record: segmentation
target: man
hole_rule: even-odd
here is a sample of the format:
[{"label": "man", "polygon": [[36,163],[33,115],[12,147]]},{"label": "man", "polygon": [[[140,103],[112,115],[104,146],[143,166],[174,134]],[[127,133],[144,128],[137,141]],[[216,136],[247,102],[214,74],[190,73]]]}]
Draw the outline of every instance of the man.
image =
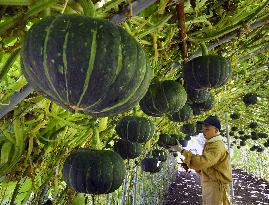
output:
[{"label": "man", "polygon": [[181,153],[185,157],[184,162],[190,168],[196,170],[200,174],[202,190],[203,205],[231,205],[229,194],[229,185],[232,181],[230,161],[229,158],[229,154],[225,147],[225,145],[220,134],[221,124],[218,118],[214,116],[210,116],[202,122],[203,133],[206,140],[202,154],[203,155],[196,155],[189,151],[185,150],[179,145],[171,146],[170,149]]}]

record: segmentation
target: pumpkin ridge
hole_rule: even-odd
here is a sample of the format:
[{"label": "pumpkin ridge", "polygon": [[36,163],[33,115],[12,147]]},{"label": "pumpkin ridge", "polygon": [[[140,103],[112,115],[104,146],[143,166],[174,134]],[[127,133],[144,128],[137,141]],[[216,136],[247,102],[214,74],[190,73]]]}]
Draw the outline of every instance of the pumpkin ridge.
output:
[{"label": "pumpkin ridge", "polygon": [[[137,83],[137,87],[135,89],[134,87],[132,92],[128,94],[129,96],[125,98],[121,101],[117,102],[117,104],[115,105],[113,105],[104,109],[101,109],[100,112],[106,112],[110,110],[125,104],[128,101],[133,97],[136,92],[140,87],[140,86],[143,82],[146,76],[146,75],[148,68],[146,67],[140,75],[145,77],[140,77],[140,83]],[[137,73],[138,72],[142,71],[137,69],[132,72],[132,76],[129,81],[128,83],[127,81],[125,88],[127,88],[132,82],[133,84],[134,79],[133,78],[138,76]],[[111,89],[114,89],[114,85],[112,85],[108,91],[109,94],[111,91]],[[107,98],[103,99],[98,103],[102,103],[102,101],[107,100],[105,99]],[[83,109],[88,109],[89,107],[85,108]],[[120,78],[116,78],[117,80],[115,82]],[[106,95],[105,97],[107,97]],[[92,107],[91,105],[90,107]],[[136,47],[137,49],[137,46]]]},{"label": "pumpkin ridge", "polygon": [[[218,81],[214,84],[218,85],[222,77],[221,73],[222,73],[224,67],[222,66],[221,65],[221,70],[222,71],[218,72],[218,79],[217,77]],[[219,64],[219,61],[216,62]]]},{"label": "pumpkin ridge", "polygon": [[[154,97],[152,94],[152,90],[149,90],[151,94],[151,96],[150,94],[152,103],[154,109],[158,111],[158,112],[162,114],[163,112],[158,109],[155,104],[155,102],[156,94]],[[153,114],[154,114],[154,113],[153,112]]]},{"label": "pumpkin ridge", "polygon": [[[195,83],[199,85],[201,88],[201,85],[197,79],[198,79],[195,72],[194,73],[194,68],[193,63],[194,65],[194,59],[192,62],[192,67],[191,68],[192,74],[195,80]],[[199,67],[200,69],[200,64]]]},{"label": "pumpkin ridge", "polygon": [[[68,67],[67,64],[67,57],[66,52],[68,40],[69,34],[69,30],[65,36],[63,47],[63,53],[62,58],[64,70],[65,85],[66,91],[66,97],[68,104],[70,103],[69,98],[69,91],[68,87],[67,72]],[[68,30],[69,24],[68,25],[66,30]]]},{"label": "pumpkin ridge", "polygon": [[47,78],[52,89],[60,100],[63,101],[62,97],[59,94],[55,88],[52,82],[51,77],[49,74],[47,62],[46,63],[47,59],[48,56],[47,55],[46,49],[47,51],[47,43],[48,45],[50,31],[52,30],[53,26],[53,25],[56,21],[57,20],[58,20],[57,16],[51,23],[46,30],[47,32],[45,38],[44,44],[43,59],[43,68],[44,66],[45,75]]},{"label": "pumpkin ridge", "polygon": [[167,106],[168,111],[169,109],[169,105],[166,94],[164,91],[164,86],[165,85],[161,84],[161,89],[163,93],[163,95],[161,96],[163,96]]},{"label": "pumpkin ridge", "polygon": [[208,80],[207,78],[207,80],[209,84],[209,87],[211,87],[210,71],[209,66],[209,65],[211,62],[209,59],[206,63],[207,75]]},{"label": "pumpkin ridge", "polygon": [[[145,74],[144,78],[137,91],[139,94],[132,96],[132,98],[130,98],[130,105],[135,106],[137,104],[137,100],[142,99],[145,95],[147,91],[145,88],[144,90],[145,86],[149,86],[147,85],[147,81],[149,82],[152,77],[153,73],[151,69],[147,69],[146,72],[146,76]],[[130,109],[130,106],[127,106],[126,104],[120,107],[122,110],[126,110],[127,112],[127,109]],[[139,91],[141,92],[138,92]]]},{"label": "pumpkin ridge", "polygon": [[[227,71],[226,71],[228,75],[224,75],[226,76],[224,83],[220,84],[223,85],[224,85],[227,80],[231,77],[232,73],[232,69],[227,69]],[[228,66],[230,67],[229,63]]]},{"label": "pumpkin ridge", "polygon": [[105,93],[97,100],[95,100],[97,101],[91,104],[91,105],[84,108],[83,109],[85,110],[90,109],[96,105],[97,104],[101,103],[106,97],[107,93],[110,93],[111,89],[112,89],[114,84],[118,79],[119,75],[122,70],[122,62],[123,64],[122,59],[122,45],[120,40],[119,46],[118,49],[119,47],[118,54],[119,54],[118,57],[118,63],[117,67],[116,72],[114,75],[114,77],[111,81],[109,86],[108,87],[107,92],[103,92]]},{"label": "pumpkin ridge", "polygon": [[129,131],[128,133],[129,125],[130,121],[128,121],[126,126],[127,130],[126,128],[126,134],[125,132],[126,136],[126,139],[129,140]]},{"label": "pumpkin ridge", "polygon": [[85,175],[85,187],[87,194],[89,192],[88,187],[88,180],[87,180],[89,175],[89,171],[90,169],[88,166],[88,168]]},{"label": "pumpkin ridge", "polygon": [[88,90],[91,74],[94,68],[94,64],[96,53],[96,49],[97,45],[96,40],[97,33],[97,29],[95,27],[95,29],[92,33],[92,44],[90,50],[90,56],[89,60],[88,67],[86,74],[86,77],[84,81],[83,90],[81,95],[79,101],[76,106],[80,106],[80,104],[87,90]]}]

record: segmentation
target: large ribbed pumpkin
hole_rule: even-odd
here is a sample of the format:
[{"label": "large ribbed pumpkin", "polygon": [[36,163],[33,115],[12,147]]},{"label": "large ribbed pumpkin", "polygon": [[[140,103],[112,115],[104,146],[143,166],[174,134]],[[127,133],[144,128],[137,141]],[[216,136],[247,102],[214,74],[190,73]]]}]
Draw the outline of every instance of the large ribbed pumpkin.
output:
[{"label": "large ribbed pumpkin", "polygon": [[196,124],[186,123],[187,124],[183,124],[181,128],[181,130],[184,134],[193,135],[195,134],[196,128]]},{"label": "large ribbed pumpkin", "polygon": [[209,93],[208,89],[201,89],[197,90],[192,88],[191,86],[185,85],[188,98],[188,100],[189,100],[194,103],[200,103],[204,102],[209,98],[210,92]]},{"label": "large ribbed pumpkin", "polygon": [[128,140],[131,142],[144,143],[148,141],[153,135],[155,130],[154,124],[151,121],[144,117],[132,116],[126,116],[122,118],[121,118],[119,122],[117,124],[115,129],[117,134],[123,139]]},{"label": "large ribbed pumpkin", "polygon": [[221,56],[218,56],[208,55],[206,56],[200,56],[191,60],[185,64],[183,71],[183,74],[185,83],[195,89],[201,89],[208,88],[219,87],[225,84],[229,79],[231,75],[232,71],[230,63],[228,60]]},{"label": "large ribbed pumpkin", "polygon": [[170,134],[160,134],[158,139],[157,143],[160,147],[169,148],[171,146],[177,145],[177,140],[180,138],[176,135],[174,134],[168,135]]},{"label": "large ribbed pumpkin", "polygon": [[124,112],[135,106],[145,94],[149,86],[153,74],[152,69],[147,65],[145,53],[142,48],[136,40],[120,27],[113,24],[106,20],[92,18],[84,16],[74,15],[59,15],[47,17],[31,27],[25,38],[22,49],[21,54],[23,65],[23,73],[30,85],[36,90],[49,99],[70,110],[84,113],[95,116],[109,116]]},{"label": "large ribbed pumpkin", "polygon": [[207,98],[204,102],[198,103],[194,103],[190,104],[190,105],[193,110],[194,115],[198,113],[199,115],[200,113],[198,112],[201,112],[208,111],[212,109],[214,105],[214,97],[209,93],[208,97]]},{"label": "large ribbed pumpkin", "polygon": [[258,99],[258,95],[255,93],[247,93],[243,98],[243,103],[244,101],[245,105],[252,105],[257,103]]},{"label": "large ribbed pumpkin", "polygon": [[187,104],[186,103],[183,107],[183,108],[176,112],[171,115],[168,116],[170,120],[174,121],[175,122],[182,122],[187,121],[191,119],[193,115],[193,111],[191,107]]},{"label": "large ribbed pumpkin", "polygon": [[127,140],[119,139],[114,143],[114,147],[113,148],[115,152],[119,153],[122,158],[125,159],[133,159],[139,157],[139,156],[142,152],[142,145],[138,143],[133,143]]},{"label": "large ribbed pumpkin", "polygon": [[82,149],[78,149],[70,154],[65,161],[63,167],[62,171],[63,177],[66,183],[74,189],[75,191],[84,193],[99,194],[111,193],[120,187],[123,181],[126,172],[123,160],[118,153],[108,150],[96,150]]},{"label": "large ribbed pumpkin", "polygon": [[154,158],[144,158],[141,162],[141,167],[143,171],[153,173],[159,172],[161,169],[160,163],[158,159]]},{"label": "large ribbed pumpkin", "polygon": [[153,158],[157,159],[162,162],[165,162],[167,159],[167,155],[165,151],[164,150],[160,150],[157,149],[153,150],[152,149],[152,154]]},{"label": "large ribbed pumpkin", "polygon": [[179,83],[175,81],[169,80],[166,81],[158,82],[151,84],[146,94],[142,99],[140,102],[140,106],[143,112],[148,115],[153,116],[161,116],[164,114],[171,114],[181,109],[185,104],[187,99],[187,95],[185,90],[183,86]]}]

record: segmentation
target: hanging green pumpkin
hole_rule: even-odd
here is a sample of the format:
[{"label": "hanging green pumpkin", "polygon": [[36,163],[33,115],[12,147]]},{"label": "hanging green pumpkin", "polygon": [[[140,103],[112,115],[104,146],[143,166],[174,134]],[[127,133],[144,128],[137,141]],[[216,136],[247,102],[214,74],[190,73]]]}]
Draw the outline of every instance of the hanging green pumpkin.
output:
[{"label": "hanging green pumpkin", "polygon": [[243,98],[243,103],[244,101],[245,105],[249,106],[247,105],[253,105],[257,103],[258,99],[258,95],[255,93],[250,93],[246,94]]},{"label": "hanging green pumpkin", "polygon": [[191,102],[196,103],[200,103],[204,102],[209,98],[210,92],[209,93],[208,89],[198,89],[200,90],[193,89],[191,86],[185,85],[188,98]]},{"label": "hanging green pumpkin", "polygon": [[144,158],[141,162],[141,167],[143,171],[153,173],[159,172],[161,170],[160,161],[159,163],[158,159],[154,158]]},{"label": "hanging green pumpkin", "polygon": [[148,65],[145,53],[137,41],[123,29],[106,20],[77,15],[57,15],[44,18],[38,23],[33,25],[27,33],[22,47],[21,54],[23,66],[23,74],[32,87],[44,96],[60,105],[66,109],[95,116],[106,116],[115,115],[127,111],[135,106],[145,94],[148,89],[153,73],[152,69]]},{"label": "hanging green pumpkin", "polygon": [[119,154],[109,150],[92,150],[81,148],[71,153],[67,158],[64,163],[62,171],[63,177],[65,182],[76,191],[78,192],[94,194],[103,194],[110,193],[114,191],[120,187],[123,182],[124,177],[126,173],[123,159],[121,158]]},{"label": "hanging green pumpkin", "polygon": [[258,127],[258,123],[256,122],[252,122],[248,124],[248,127],[252,129],[256,129]]},{"label": "hanging green pumpkin", "polygon": [[157,149],[153,150],[152,149],[152,154],[153,158],[155,158],[162,162],[165,162],[167,159],[167,155],[165,151],[164,150],[160,150]]},{"label": "hanging green pumpkin", "polygon": [[194,135],[196,130],[194,129],[196,129],[196,125],[191,123],[185,123],[187,124],[183,124],[181,128],[181,130],[184,134],[193,135]]},{"label": "hanging green pumpkin", "polygon": [[146,118],[142,117],[134,116],[127,116],[120,119],[120,120],[117,124],[115,129],[118,135],[123,139],[129,140],[131,142],[144,143],[146,142],[153,136],[155,128],[152,122]]},{"label": "hanging green pumpkin", "polygon": [[178,122],[182,122],[187,121],[191,119],[193,115],[193,111],[191,107],[187,104],[186,103],[183,107],[183,108],[176,112],[171,115],[168,116],[171,121]]},{"label": "hanging green pumpkin", "polygon": [[212,109],[214,105],[214,99],[213,95],[209,93],[207,98],[204,102],[198,103],[194,103],[190,104],[190,105],[193,110],[193,112],[196,112],[195,114],[197,115],[198,110],[199,111],[200,111],[198,115],[202,112],[208,111]]},{"label": "hanging green pumpkin", "polygon": [[114,144],[114,148],[113,146],[114,151],[118,153],[123,159],[132,159],[136,158],[140,156],[142,152],[142,145],[138,143],[134,143],[127,141],[129,140],[118,139]]},{"label": "hanging green pumpkin", "polygon": [[183,69],[184,82],[189,86],[190,86],[194,89],[198,89],[213,88],[219,87],[225,84],[229,79],[231,77],[232,71],[230,63],[228,60],[221,56],[205,55],[207,56],[200,56],[193,59],[186,63]]},{"label": "hanging green pumpkin", "polygon": [[235,112],[230,114],[230,118],[234,120],[240,119],[240,113]]},{"label": "hanging green pumpkin", "polygon": [[232,128],[231,126],[231,131],[238,131],[238,127],[234,126]]},{"label": "hanging green pumpkin", "polygon": [[166,134],[160,134],[158,139],[157,143],[160,147],[169,148],[171,146],[177,145],[178,137],[177,135],[173,135],[172,133],[172,135]]},{"label": "hanging green pumpkin", "polygon": [[175,81],[169,80],[165,80],[167,81],[158,82],[151,84],[146,94],[139,103],[142,110],[145,114],[156,117],[161,116],[165,114],[171,114],[181,109],[185,104],[187,100],[187,95],[185,90],[183,86],[179,83]]}]

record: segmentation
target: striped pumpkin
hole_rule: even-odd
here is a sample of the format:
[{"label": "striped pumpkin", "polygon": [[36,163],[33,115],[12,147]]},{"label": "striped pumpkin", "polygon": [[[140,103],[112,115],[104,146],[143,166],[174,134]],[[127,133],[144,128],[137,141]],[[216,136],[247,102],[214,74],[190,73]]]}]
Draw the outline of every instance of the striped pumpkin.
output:
[{"label": "striped pumpkin", "polygon": [[194,89],[190,86],[186,85],[185,88],[186,86],[186,91],[188,96],[188,100],[189,100],[194,103],[200,103],[204,102],[209,98],[210,92],[209,93],[208,89],[202,89],[196,90]]},{"label": "striped pumpkin", "polygon": [[243,103],[244,101],[245,105],[252,105],[257,103],[258,101],[258,95],[255,93],[247,93],[243,98]]},{"label": "striped pumpkin", "polygon": [[221,56],[217,56],[210,55],[206,56],[200,56],[196,58],[193,59],[185,64],[183,71],[184,81],[186,84],[190,86],[194,89],[201,89],[219,87],[225,84],[229,79],[231,77],[232,71],[230,63],[228,60]]},{"label": "striped pumpkin", "polygon": [[187,124],[183,124],[181,128],[181,130],[184,134],[193,135],[195,134],[196,130],[196,124],[186,123]]},{"label": "striped pumpkin", "polygon": [[160,163],[159,163],[158,159],[154,158],[144,158],[141,162],[141,167],[143,171],[153,173],[159,172],[161,169]]},{"label": "striped pumpkin", "polygon": [[76,191],[81,193],[100,194],[110,193],[114,191],[120,187],[123,181],[126,172],[123,159],[121,158],[119,154],[109,150],[90,150],[81,148],[71,153],[67,158],[64,163],[62,171],[63,177],[66,183]]},{"label": "striped pumpkin", "polygon": [[26,35],[21,52],[21,56],[23,64],[23,73],[30,85],[44,96],[65,108],[74,111],[96,116],[109,116],[124,112],[135,106],[145,94],[149,86],[153,73],[152,69],[148,66],[145,54],[142,48],[133,37],[121,28],[106,20],[91,18],[86,16],[72,15],[59,15],[48,17],[33,25]]},{"label": "striped pumpkin", "polygon": [[183,107],[183,108],[176,112],[171,115],[168,116],[170,120],[174,121],[175,122],[182,122],[187,121],[191,119],[193,115],[193,111],[191,107],[187,104],[186,103]]},{"label": "striped pumpkin", "polygon": [[187,100],[187,95],[185,90],[183,86],[179,83],[175,81],[169,80],[166,81],[158,82],[150,85],[150,86],[145,96],[144,96],[140,102],[140,106],[143,112],[148,115],[153,116],[161,116],[164,114],[171,114],[181,109],[185,104]]},{"label": "striped pumpkin", "polygon": [[158,146],[166,148],[170,148],[168,147],[173,146],[177,144],[177,140],[180,138],[176,135],[174,134],[168,135],[170,134],[160,134],[157,142]]},{"label": "striped pumpkin", "polygon": [[152,154],[153,158],[157,159],[162,162],[165,162],[167,159],[167,155],[165,151],[164,150],[160,150],[157,149],[153,150],[152,149]]},{"label": "striped pumpkin", "polygon": [[127,116],[120,119],[120,120],[117,124],[115,129],[117,134],[123,139],[128,140],[131,142],[144,143],[146,142],[153,136],[155,128],[152,122],[146,118],[142,117],[134,116]]},{"label": "striped pumpkin", "polygon": [[139,157],[142,152],[142,145],[138,143],[133,143],[126,140],[119,139],[114,143],[114,147],[113,148],[115,152],[119,153],[120,156],[124,159],[133,159]]}]

